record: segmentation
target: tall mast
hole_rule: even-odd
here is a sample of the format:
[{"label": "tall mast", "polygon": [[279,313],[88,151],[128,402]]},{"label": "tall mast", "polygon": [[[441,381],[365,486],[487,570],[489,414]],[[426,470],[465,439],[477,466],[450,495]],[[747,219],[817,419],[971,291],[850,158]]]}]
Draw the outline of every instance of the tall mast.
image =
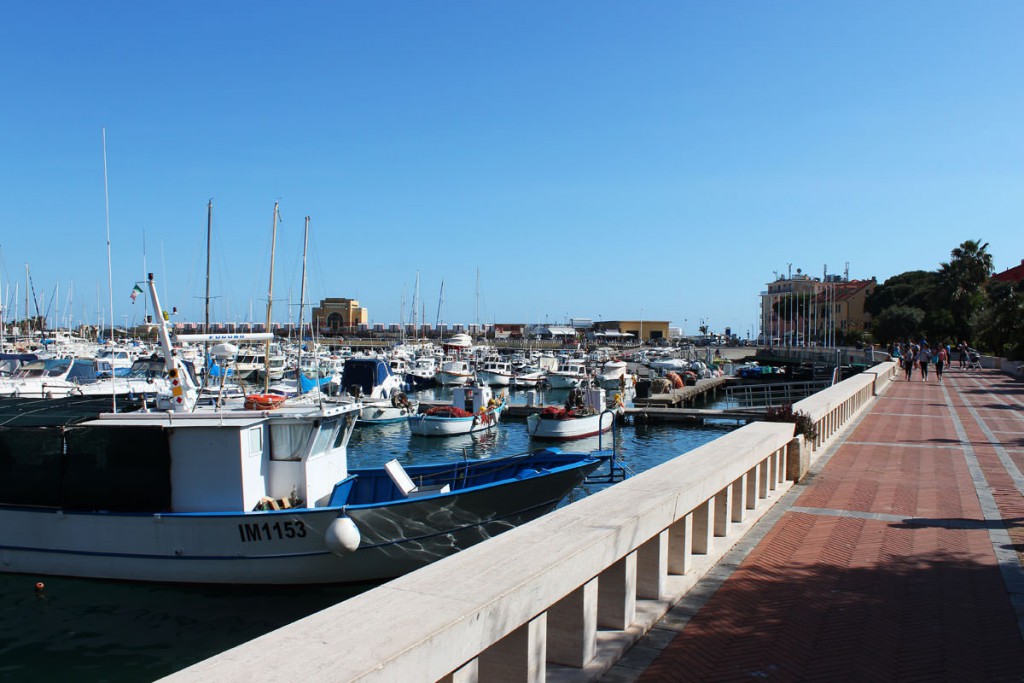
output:
[{"label": "tall mast", "polygon": [[[267,305],[266,332],[271,333],[272,317],[272,306],[274,274],[274,258],[276,246],[276,234],[278,218],[278,202],[275,201],[273,217],[269,283]],[[265,345],[264,370],[264,392],[269,391],[269,364],[271,349],[271,343],[269,337]]]},{"label": "tall mast", "polygon": [[302,264],[302,273],[300,285],[300,298],[298,322],[298,333],[299,338],[297,380],[297,388],[299,393],[302,394],[302,354],[303,338],[302,333],[303,313],[303,309],[306,293],[306,259],[308,243],[308,237],[310,217],[306,215],[305,220],[304,240]]},{"label": "tall mast", "polygon": [[[212,198],[208,202],[206,265],[204,311],[204,326],[203,330],[204,334],[209,334],[210,330],[210,313],[209,309],[210,301],[210,272],[211,250],[212,224]],[[204,353],[203,357],[204,371],[204,383],[208,373],[211,368],[209,354],[209,342],[204,342]]]},{"label": "tall mast", "polygon": [[[104,185],[105,205],[106,227],[106,237],[108,268],[108,285],[110,312],[110,338],[114,339],[114,316],[112,284],[111,245],[110,234],[109,211],[108,172],[107,171],[107,159],[105,137],[105,128],[101,128],[103,149]],[[154,315],[161,315],[160,311],[155,311]]]}]

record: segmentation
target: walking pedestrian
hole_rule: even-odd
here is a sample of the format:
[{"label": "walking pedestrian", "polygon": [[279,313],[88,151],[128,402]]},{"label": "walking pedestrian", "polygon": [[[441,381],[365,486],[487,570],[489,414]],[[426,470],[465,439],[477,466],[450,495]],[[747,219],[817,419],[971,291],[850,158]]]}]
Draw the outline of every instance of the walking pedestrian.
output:
[{"label": "walking pedestrian", "polygon": [[912,372],[914,367],[915,357],[914,351],[912,347],[908,347],[902,357],[902,363],[906,381],[910,381],[912,378]]},{"label": "walking pedestrian", "polygon": [[937,354],[936,355],[936,373],[938,381],[942,383],[942,376],[943,370],[948,361],[948,352],[944,346],[940,346]]},{"label": "walking pedestrian", "polygon": [[921,374],[922,381],[927,381],[928,375],[929,365],[932,359],[932,355],[928,346],[923,346],[918,356],[918,363]]},{"label": "walking pedestrian", "polygon": [[959,368],[962,370],[966,368],[967,364],[967,345],[965,341],[961,341],[958,346],[959,354]]}]

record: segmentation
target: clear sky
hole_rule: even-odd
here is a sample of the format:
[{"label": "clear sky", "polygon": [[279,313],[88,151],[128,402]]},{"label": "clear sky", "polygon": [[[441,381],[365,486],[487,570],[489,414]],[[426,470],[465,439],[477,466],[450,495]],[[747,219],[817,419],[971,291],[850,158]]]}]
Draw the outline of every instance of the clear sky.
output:
[{"label": "clear sky", "polygon": [[934,269],[965,238],[987,241],[999,271],[1024,259],[1024,2],[984,2],[655,2],[395,2],[6,2],[0,30],[0,199],[0,277],[9,311],[24,314],[25,263],[44,313],[94,321],[108,304],[102,129],[106,128],[114,305],[117,324],[140,319],[145,310],[128,296],[146,268],[156,273],[164,307],[178,306],[180,320],[203,319],[207,200],[213,199],[212,309],[215,320],[265,319],[273,204],[280,201],[274,300],[277,321],[297,317],[304,217],[311,216],[308,299],[347,295],[368,306],[372,323],[409,319],[417,274],[426,322],[451,322],[561,322],[568,318],[669,320],[692,334],[702,318],[714,329],[756,334],[758,294],[778,271],[849,272],[851,278],[886,278],[909,269]]}]

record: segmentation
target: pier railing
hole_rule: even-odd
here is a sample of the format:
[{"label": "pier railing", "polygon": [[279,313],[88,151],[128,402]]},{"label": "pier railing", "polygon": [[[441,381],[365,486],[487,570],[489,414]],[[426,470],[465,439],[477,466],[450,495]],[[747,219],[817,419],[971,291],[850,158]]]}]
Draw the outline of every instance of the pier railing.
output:
[{"label": "pier railing", "polygon": [[[792,423],[752,423],[688,453],[506,533],[170,676],[169,681],[246,681],[259,680],[515,682],[596,680],[713,566],[793,483],[787,475],[794,452],[808,458],[811,449],[794,448]],[[894,374],[882,364],[794,407],[810,412],[821,429],[816,448],[837,432]]]}]

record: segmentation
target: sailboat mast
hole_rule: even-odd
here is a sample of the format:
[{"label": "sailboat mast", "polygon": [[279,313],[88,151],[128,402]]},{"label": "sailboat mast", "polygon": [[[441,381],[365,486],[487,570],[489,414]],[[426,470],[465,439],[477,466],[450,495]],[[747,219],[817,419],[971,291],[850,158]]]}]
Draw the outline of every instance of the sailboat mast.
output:
[{"label": "sailboat mast", "polygon": [[306,263],[308,243],[308,237],[310,217],[306,215],[305,220],[304,239],[302,265],[302,272],[300,284],[300,297],[298,321],[298,351],[297,386],[298,392],[302,394],[302,380],[303,376],[302,367],[302,352],[303,340],[302,329],[304,309],[304,303],[306,295]]},{"label": "sailboat mast", "polygon": [[[271,332],[272,318],[272,306],[274,274],[274,260],[276,245],[276,234],[278,218],[278,207],[279,203],[275,202],[273,215],[272,238],[270,261],[270,272],[267,305],[266,330],[267,334]],[[271,345],[269,337],[265,345],[264,370],[264,392],[269,391],[269,370]]]},{"label": "sailboat mast", "polygon": [[[108,285],[110,312],[110,338],[114,339],[114,316],[112,284],[111,244],[110,235],[109,212],[109,202],[107,160],[105,137],[105,128],[101,128],[103,148],[104,184],[106,227],[106,237],[108,268]],[[155,311],[154,315],[160,315],[160,311]]]},{"label": "sailboat mast", "polygon": [[[208,202],[207,239],[205,285],[204,314],[204,326],[203,330],[204,334],[209,334],[210,330],[210,272],[211,250],[212,228],[212,198]],[[204,379],[207,373],[211,368],[209,354],[209,342],[204,342],[204,353],[203,357],[204,373]]]}]

